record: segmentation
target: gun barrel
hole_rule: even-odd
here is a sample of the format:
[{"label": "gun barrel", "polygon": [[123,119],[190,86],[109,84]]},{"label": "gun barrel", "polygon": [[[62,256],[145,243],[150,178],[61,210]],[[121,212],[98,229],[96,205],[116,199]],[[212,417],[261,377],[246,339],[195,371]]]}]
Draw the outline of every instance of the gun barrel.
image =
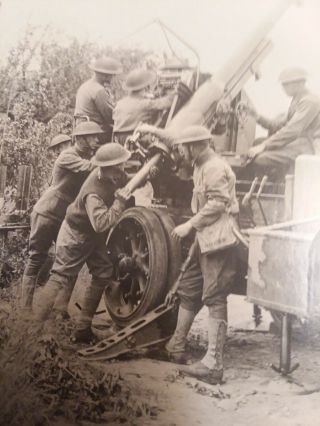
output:
[{"label": "gun barrel", "polygon": [[265,18],[241,45],[232,56],[220,69],[217,74],[217,77],[227,85],[229,84],[231,79],[233,79],[236,72],[253,52],[261,49],[261,44],[264,43],[267,35],[282,16],[295,0],[284,0],[276,2],[276,5]]},{"label": "gun barrel", "polygon": [[253,73],[257,71],[257,67],[261,61],[271,49],[272,43],[265,37],[287,9],[295,0],[279,0],[276,5],[257,28],[224,65],[220,69],[214,77],[204,83],[194,94],[187,104],[173,117],[172,121],[168,124],[167,128],[173,135],[186,125],[186,123],[191,125],[196,124],[202,124],[209,125],[216,108],[217,103],[224,97],[230,101],[240,92],[244,85]]},{"label": "gun barrel", "polygon": [[140,186],[146,181],[149,175],[149,173],[152,167],[156,166],[160,160],[162,155],[161,153],[157,153],[152,157],[151,157],[149,161],[146,163],[144,165],[130,180],[126,185],[125,187],[130,190],[131,193]]}]

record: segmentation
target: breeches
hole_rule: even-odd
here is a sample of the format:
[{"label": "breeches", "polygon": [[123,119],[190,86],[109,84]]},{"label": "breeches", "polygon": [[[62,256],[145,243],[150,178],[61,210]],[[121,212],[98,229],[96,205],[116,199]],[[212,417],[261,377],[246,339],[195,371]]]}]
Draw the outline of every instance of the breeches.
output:
[{"label": "breeches", "polygon": [[61,224],[57,221],[51,219],[41,215],[36,212],[32,212],[31,217],[31,228],[29,240],[29,256],[25,271],[25,275],[30,276],[37,276],[41,268],[46,261],[48,254],[53,242],[56,241],[59,230]]},{"label": "breeches", "polygon": [[264,151],[253,160],[252,166],[255,170],[268,175],[270,170],[275,169],[282,171],[286,173],[293,164],[295,160],[299,155],[304,154],[312,154],[314,153],[312,145],[308,139],[304,138],[300,138],[282,147],[277,148],[270,150]]},{"label": "breeches", "polygon": [[236,271],[236,252],[235,248],[230,248],[210,254],[201,254],[198,246],[191,261],[190,265],[187,269],[181,281],[178,291],[181,306],[188,310],[197,311],[201,308],[203,304],[207,306],[220,305],[223,310],[227,301],[227,297],[233,284]]},{"label": "breeches", "polygon": [[95,277],[104,279],[112,277],[113,267],[106,248],[105,239],[97,235],[87,235],[69,226],[65,220],[61,226],[56,245],[56,256],[54,264],[52,268],[52,274],[56,274],[64,276],[77,276],[85,262],[88,267],[90,274]]}]

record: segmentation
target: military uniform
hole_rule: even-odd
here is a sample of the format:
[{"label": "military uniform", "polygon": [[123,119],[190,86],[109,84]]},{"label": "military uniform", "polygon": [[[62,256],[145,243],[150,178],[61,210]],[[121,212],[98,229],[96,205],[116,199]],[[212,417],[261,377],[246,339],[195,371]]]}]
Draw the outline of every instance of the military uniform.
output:
[{"label": "military uniform", "polygon": [[114,136],[117,141],[123,144],[127,136],[132,134],[139,123],[143,122],[145,123],[152,124],[156,121],[158,112],[170,108],[173,98],[173,93],[157,99],[149,99],[145,98],[139,94],[132,93],[118,101],[113,111],[114,129]]},{"label": "military uniform", "polygon": [[127,178],[125,173],[110,174],[106,179],[99,176],[99,169],[95,169],[89,176],[83,185],[75,201],[68,207],[65,219],[61,227],[57,240],[55,261],[50,278],[43,290],[37,315],[39,319],[46,319],[51,310],[59,291],[63,288],[69,286],[82,267],[86,263],[92,278],[91,283],[86,289],[82,308],[77,318],[78,329],[88,330],[104,289],[112,276],[113,268],[106,249],[106,232],[116,221],[125,207],[123,203],[115,199],[115,191],[125,185]]},{"label": "military uniform", "polygon": [[68,206],[75,198],[80,189],[81,185],[94,167],[87,156],[81,152],[76,145],[67,149],[60,154],[54,164],[52,184],[45,192],[34,206],[31,216],[31,228],[29,242],[29,256],[24,273],[22,284],[22,306],[27,308],[31,307],[35,282],[41,268],[47,258],[49,249],[56,240],[60,227],[65,215]]},{"label": "military uniform", "polygon": [[114,125],[114,140],[122,144],[124,144],[126,137],[132,134],[140,122],[151,124],[154,124],[157,119],[157,116],[159,112],[170,108],[173,100],[174,94],[173,92],[160,98],[154,99],[146,99],[144,92],[145,90],[155,83],[157,77],[156,73],[150,70],[142,69],[133,69],[127,76],[123,87],[128,91],[129,95],[121,99],[116,105],[113,113]]},{"label": "military uniform", "polygon": [[[226,240],[234,240],[232,228],[228,226],[224,232],[226,239],[223,244],[215,242],[211,252],[201,252],[200,245],[200,235],[197,236],[195,250],[192,251],[191,260],[185,272],[179,285],[178,292],[180,303],[176,328],[172,337],[166,345],[167,353],[177,362],[184,362],[186,339],[196,314],[204,303],[208,308],[208,351],[201,361],[181,369],[186,374],[208,381],[213,384],[221,382],[223,374],[223,349],[227,327],[227,297],[233,284],[236,271],[236,249],[226,244]],[[239,210],[235,192],[235,176],[229,165],[214,153],[209,146],[212,137],[209,131],[203,126],[191,126],[184,129],[174,144],[182,144],[193,160],[193,174],[194,188],[191,206],[194,216],[187,222],[178,226],[174,229],[173,234],[181,237],[185,236],[193,229],[200,233],[205,231],[212,225],[222,228],[221,218],[226,217],[227,223],[234,222],[232,215],[237,215]],[[187,148],[189,143],[193,143],[193,150]],[[197,150],[196,143],[203,143]]]},{"label": "military uniform", "polygon": [[99,83],[92,78],[91,78],[80,86],[76,96],[75,115],[88,116],[90,121],[92,121],[100,125],[106,134],[106,140],[111,141],[112,127],[113,122],[112,117],[113,106],[111,98],[104,86]]},{"label": "military uniform", "polygon": [[[192,261],[181,282],[178,290],[181,306],[189,310],[198,311],[203,304],[209,306],[215,304],[225,317],[226,298],[232,286],[235,273],[235,265],[236,257],[234,248],[230,248],[211,254],[201,254],[198,244]],[[227,208],[232,214],[237,215],[239,210],[235,192],[235,176],[228,164],[216,155],[210,147],[198,157],[194,164],[194,171],[193,175],[194,187],[191,206],[194,216],[189,220],[195,230],[201,230],[215,221]]]},{"label": "military uniform", "polygon": [[320,98],[312,94],[305,89],[295,97],[293,98],[286,118],[282,121],[272,121],[258,115],[257,122],[263,127],[271,131],[272,135],[265,141],[266,145],[265,150],[254,158],[251,166],[253,170],[262,174],[278,173],[285,174],[298,156],[302,154],[314,154],[313,141],[320,137]]}]

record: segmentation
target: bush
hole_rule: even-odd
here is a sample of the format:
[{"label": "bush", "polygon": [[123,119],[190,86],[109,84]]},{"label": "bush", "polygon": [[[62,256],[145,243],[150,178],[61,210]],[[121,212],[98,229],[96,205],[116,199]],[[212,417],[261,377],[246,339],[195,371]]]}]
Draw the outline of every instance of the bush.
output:
[{"label": "bush", "polygon": [[[72,119],[77,89],[90,75],[89,63],[94,58],[104,55],[109,55],[121,60],[125,72],[135,67],[141,66],[145,63],[150,67],[154,67],[154,62],[150,57],[150,53],[139,50],[118,49],[113,50],[109,47],[99,49],[92,44],[87,42],[81,43],[75,39],[71,40],[68,46],[60,46],[56,42],[42,43],[36,38],[34,29],[29,29],[15,48],[11,50],[5,64],[0,67],[0,110],[3,116],[0,120],[0,145],[1,163],[9,166],[9,183],[15,185],[14,179],[18,165],[25,164],[31,164],[34,169],[34,173],[32,185],[33,191],[33,199],[39,197],[42,189],[47,183],[51,170],[52,165],[48,160],[47,148],[51,138],[60,133],[72,134]],[[114,101],[123,96],[122,84],[120,79],[115,79],[113,85]],[[37,69],[30,70],[33,63],[37,63]],[[8,112],[11,118],[7,117]]]}]

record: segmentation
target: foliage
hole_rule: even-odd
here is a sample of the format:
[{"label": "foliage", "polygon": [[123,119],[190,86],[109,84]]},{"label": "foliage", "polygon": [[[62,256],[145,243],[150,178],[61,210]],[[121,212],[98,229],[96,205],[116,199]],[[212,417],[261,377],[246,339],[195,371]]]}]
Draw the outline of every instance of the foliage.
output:
[{"label": "foliage", "polygon": [[9,287],[14,279],[16,279],[22,275],[25,265],[25,259],[28,253],[28,231],[18,232],[10,233],[7,240],[6,244],[1,253],[0,260],[0,288],[4,288]]},{"label": "foliage", "polygon": [[143,424],[143,418],[156,416],[156,409],[145,401],[136,399],[120,375],[113,367],[111,372],[105,372],[79,358],[64,336],[68,330],[64,324],[56,322],[52,323],[48,322],[40,325],[25,318],[19,317],[13,299],[7,298],[7,309],[1,304],[0,309],[0,385],[1,389],[0,408],[0,424],[8,426],[31,426],[51,424],[51,421],[60,416],[77,423],[86,420],[106,424],[111,420],[117,424],[129,421],[131,425],[135,425],[135,419],[140,418],[139,424]]},{"label": "foliage", "polygon": [[[40,34],[33,28],[29,28],[22,39],[18,43],[9,53],[5,62],[0,65],[0,156],[1,164],[7,166],[7,185],[17,187],[18,165],[29,165],[33,167],[30,208],[49,184],[54,159],[47,149],[51,139],[59,133],[71,135],[72,131],[74,105],[77,89],[91,74],[89,66],[91,60],[103,55],[109,55],[121,60],[125,72],[144,63],[149,66],[153,66],[149,53],[136,49],[131,50],[123,49],[117,49],[113,50],[109,47],[99,48],[88,42],[81,43],[75,39],[71,39],[68,44],[63,46],[54,41],[45,43],[42,39],[47,30]],[[23,268],[23,261],[26,250],[25,236],[18,236],[13,239],[8,240],[4,263],[0,261],[0,266],[6,264],[7,259],[14,272],[10,271],[6,277],[2,277],[3,285],[7,285],[7,280],[21,272]],[[121,78],[117,78],[113,83],[114,100],[118,99],[123,95]],[[15,254],[16,243],[15,238],[22,241],[20,245],[23,249],[20,257]]]},{"label": "foliage", "polygon": [[[16,297],[8,302],[11,306],[3,312],[4,292],[12,289],[0,289],[2,302],[0,306],[0,385],[2,398],[0,398],[0,424],[13,425],[45,425],[62,413],[74,421],[83,420],[129,422],[133,425],[136,417],[153,416],[154,410],[146,402],[134,399],[118,374],[102,374],[76,357],[73,349],[68,348],[58,335],[64,335],[56,324],[49,330],[40,328],[25,319],[19,318],[15,304]],[[77,89],[90,75],[89,62],[94,58],[103,55],[110,55],[121,60],[125,72],[144,63],[149,67],[154,67],[152,56],[147,52],[137,50],[99,48],[89,43],[72,40],[65,47],[53,42],[44,42],[31,27],[23,39],[10,51],[7,60],[0,65],[0,163],[7,166],[7,185],[17,186],[18,165],[31,165],[33,169],[31,189],[31,207],[49,182],[53,161],[47,150],[50,140],[59,133],[72,134],[72,117]],[[27,250],[27,236],[18,232],[9,238],[0,260],[0,279],[3,287],[7,287],[10,280],[22,274]],[[121,78],[113,82],[114,100],[119,99],[123,95]]]},{"label": "foliage", "polygon": [[[34,169],[33,186],[33,197],[37,198],[49,179],[51,164],[48,160],[47,148],[51,138],[58,133],[65,133],[70,135],[72,131],[72,117],[77,89],[90,75],[89,65],[91,60],[103,55],[110,55],[120,60],[125,72],[144,63],[150,67],[154,66],[149,53],[136,49],[123,49],[99,48],[88,42],[81,43],[73,38],[67,46],[62,46],[55,42],[41,42],[41,35],[36,36],[35,30],[30,28],[17,46],[10,51],[6,63],[0,67],[0,110],[3,116],[0,120],[1,163],[10,166],[9,179],[15,177],[18,164],[31,164]],[[123,95],[121,79],[116,79],[113,83],[114,99],[118,99]],[[9,184],[14,184],[11,179]],[[7,112],[11,118],[7,118]]]}]

